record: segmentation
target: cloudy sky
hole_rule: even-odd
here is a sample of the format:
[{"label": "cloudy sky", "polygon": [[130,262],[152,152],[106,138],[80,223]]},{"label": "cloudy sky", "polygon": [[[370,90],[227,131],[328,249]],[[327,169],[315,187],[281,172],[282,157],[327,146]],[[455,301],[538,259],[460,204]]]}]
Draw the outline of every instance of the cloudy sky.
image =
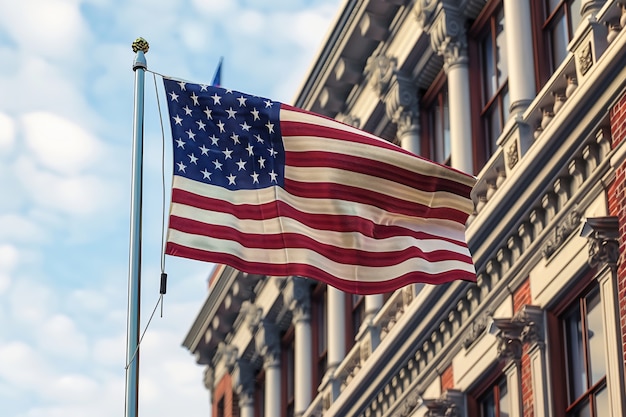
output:
[{"label": "cloudy sky", "polygon": [[[224,56],[223,86],[291,103],[342,1],[338,0],[183,0],[0,0],[0,413],[4,417],[124,416],[124,399],[130,180],[134,75],[131,68],[134,56],[130,44],[140,35],[149,41],[148,68],[157,72],[209,84],[220,56]],[[142,341],[140,377],[140,416],[158,417],[180,415],[190,417],[210,415],[208,393],[202,386],[202,369],[180,344],[206,296],[207,278],[213,266],[189,260],[166,257],[166,271],[170,277],[162,318],[158,311]],[[142,330],[158,300],[162,222],[161,133],[152,75],[146,74],[146,93],[142,299]],[[171,175],[171,161],[166,161],[166,178]]]}]

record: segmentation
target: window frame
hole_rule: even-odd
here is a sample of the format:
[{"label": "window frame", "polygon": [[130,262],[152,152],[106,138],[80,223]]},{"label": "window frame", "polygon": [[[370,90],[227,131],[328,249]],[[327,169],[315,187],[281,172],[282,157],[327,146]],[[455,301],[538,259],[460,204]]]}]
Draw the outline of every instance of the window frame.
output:
[{"label": "window frame", "polygon": [[[446,72],[442,69],[431,84],[426,92],[422,96],[420,103],[421,114],[420,121],[422,127],[421,142],[422,155],[432,160],[442,164],[450,166],[451,162],[451,149],[447,157],[441,161],[436,157],[441,145],[436,142],[436,136],[432,130],[431,119],[435,105],[443,106],[444,94],[448,95],[448,110],[449,108],[449,97]],[[440,122],[444,122],[445,115],[442,111]],[[450,123],[448,111],[448,126]],[[443,153],[445,153],[445,146],[443,146]]]}]

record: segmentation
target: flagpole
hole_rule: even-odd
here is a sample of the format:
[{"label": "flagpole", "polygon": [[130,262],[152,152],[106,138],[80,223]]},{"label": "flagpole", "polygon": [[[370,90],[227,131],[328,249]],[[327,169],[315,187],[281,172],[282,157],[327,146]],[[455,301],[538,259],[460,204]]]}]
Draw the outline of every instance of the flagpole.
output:
[{"label": "flagpole", "polygon": [[145,71],[147,67],[145,56],[149,48],[148,42],[139,37],[131,46],[136,55],[133,64],[135,75],[134,122],[132,161],[131,205],[129,257],[128,302],[127,327],[126,372],[126,388],[125,417],[137,417],[138,413],[139,352],[140,318],[141,246],[142,220],[142,179],[143,145],[144,93],[144,85]]}]

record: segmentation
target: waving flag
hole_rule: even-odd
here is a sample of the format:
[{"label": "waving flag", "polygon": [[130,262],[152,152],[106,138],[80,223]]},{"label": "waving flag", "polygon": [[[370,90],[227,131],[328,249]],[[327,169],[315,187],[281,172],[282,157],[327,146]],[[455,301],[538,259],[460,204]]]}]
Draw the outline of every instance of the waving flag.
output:
[{"label": "waving flag", "polygon": [[421,282],[438,284],[458,279],[475,280],[475,270],[465,240],[465,223],[474,206],[468,195],[475,181],[473,177],[416,156],[382,139],[331,119],[267,99],[207,85],[200,85],[164,78],[173,139],[174,171],[172,197],[166,254],[225,264],[245,272],[278,276],[297,275],[319,280],[344,291],[363,294],[388,292],[410,283]]}]

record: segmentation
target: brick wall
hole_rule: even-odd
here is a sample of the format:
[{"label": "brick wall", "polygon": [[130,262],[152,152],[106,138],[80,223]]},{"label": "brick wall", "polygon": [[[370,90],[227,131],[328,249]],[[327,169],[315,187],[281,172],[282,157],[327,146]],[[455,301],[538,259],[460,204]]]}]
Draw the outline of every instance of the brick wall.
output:
[{"label": "brick wall", "polygon": [[[528,353],[528,347],[524,344],[521,360],[521,389],[523,409],[522,407],[522,417],[534,417],[534,406],[530,357]],[[514,312],[516,313],[520,311],[524,305],[532,304],[530,284],[530,280],[526,279],[513,293],[513,302]]]},{"label": "brick wall", "polygon": [[[616,174],[615,179],[609,187],[608,193],[609,215],[618,216],[620,233],[620,247],[619,251],[620,255],[617,274],[618,278],[618,285],[621,335],[622,341],[622,350],[624,352],[624,362],[626,365],[626,256],[625,258],[626,249],[626,162],[623,162],[620,166],[616,168]],[[626,146],[626,93],[609,112],[610,119],[612,142],[612,147],[615,149],[621,146]]]},{"label": "brick wall", "polygon": [[217,417],[222,417],[218,411],[220,402],[223,402],[223,417],[239,417],[238,397],[234,395],[232,387],[232,379],[229,374],[225,374],[215,386],[213,393],[212,416]]},{"label": "brick wall", "polygon": [[453,368],[451,363],[444,371],[441,376],[441,392],[444,392],[449,389],[453,389],[454,387],[454,383]]}]

